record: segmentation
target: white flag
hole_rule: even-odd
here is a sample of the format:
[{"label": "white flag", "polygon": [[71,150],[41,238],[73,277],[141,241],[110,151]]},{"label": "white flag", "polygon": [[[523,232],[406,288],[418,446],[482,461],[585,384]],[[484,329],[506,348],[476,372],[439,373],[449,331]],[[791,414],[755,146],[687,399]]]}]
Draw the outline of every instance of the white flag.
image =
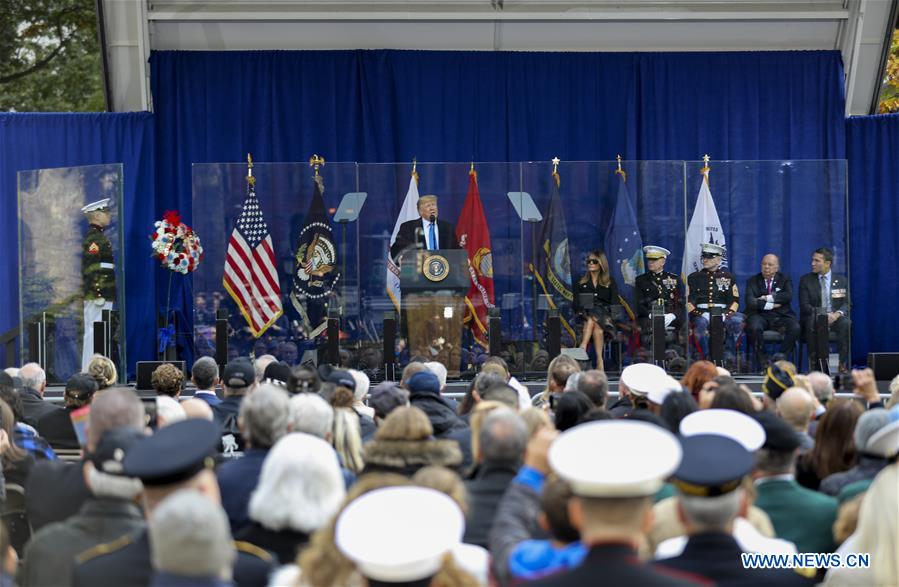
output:
[{"label": "white flag", "polygon": [[391,257],[390,250],[396,240],[401,224],[420,217],[417,207],[419,196],[417,181],[417,174],[413,173],[410,179],[409,187],[396,221],[388,247],[387,254],[386,289],[396,308],[399,312],[401,299],[400,284],[400,269]]},{"label": "white flag", "polygon": [[[686,235],[682,268],[682,277],[685,281],[689,274],[702,269],[701,256],[701,243],[712,243],[726,247],[726,239],[710,191],[708,177],[708,170],[703,172],[704,177],[698,194],[697,201]],[[727,266],[727,254],[722,255],[722,267]]]}]

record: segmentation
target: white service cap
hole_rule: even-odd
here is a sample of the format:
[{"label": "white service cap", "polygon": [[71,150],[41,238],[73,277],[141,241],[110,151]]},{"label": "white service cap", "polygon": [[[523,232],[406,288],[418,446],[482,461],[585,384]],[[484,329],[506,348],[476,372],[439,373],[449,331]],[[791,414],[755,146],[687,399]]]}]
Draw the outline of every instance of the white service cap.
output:
[{"label": "white service cap", "polygon": [[648,363],[637,363],[625,367],[620,376],[620,380],[634,395],[643,396],[647,396],[651,389],[666,385],[667,374],[661,367]]},{"label": "white service cap", "polygon": [[681,445],[674,435],[656,425],[638,421],[600,421],[579,425],[564,432],[551,444],[548,456],[549,463],[554,472],[568,483],[575,495],[586,497],[637,497],[654,495],[662,486],[665,480],[679,465],[682,455]]},{"label": "white service cap", "polygon": [[86,205],[81,208],[81,212],[86,214],[87,213],[95,211],[107,209],[109,208],[110,198],[105,198],[100,200],[90,203]]},{"label": "white service cap", "polygon": [[464,517],[458,505],[444,493],[431,489],[419,487],[388,487],[366,493],[349,504],[339,516],[335,531],[335,545],[344,555],[355,563],[360,573],[367,578],[388,582],[399,582],[421,580],[435,575],[441,567],[444,555],[461,542],[465,527]]},{"label": "white service cap", "polygon": [[673,392],[682,392],[683,389],[679,381],[668,375],[666,375],[663,381],[651,388],[647,396],[649,401],[657,405],[661,405],[669,394]]},{"label": "white service cap", "polygon": [[680,433],[685,436],[690,436],[700,434],[710,434],[724,436],[737,441],[748,451],[753,452],[762,447],[766,439],[766,434],[762,425],[755,419],[741,412],[729,409],[706,409],[691,413],[682,419],[680,425]]}]

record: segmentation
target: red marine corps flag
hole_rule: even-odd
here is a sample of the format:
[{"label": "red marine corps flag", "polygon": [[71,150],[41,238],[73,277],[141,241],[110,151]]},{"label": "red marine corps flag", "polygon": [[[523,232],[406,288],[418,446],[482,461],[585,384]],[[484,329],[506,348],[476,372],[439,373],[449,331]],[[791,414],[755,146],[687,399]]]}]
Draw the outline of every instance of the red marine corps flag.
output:
[{"label": "red marine corps flag", "polygon": [[456,228],[456,235],[461,248],[465,249],[468,255],[471,286],[465,300],[467,307],[464,322],[469,325],[475,340],[486,349],[487,319],[488,309],[494,307],[494,291],[491,247],[489,231],[478,189],[477,176],[472,163],[468,192]]}]

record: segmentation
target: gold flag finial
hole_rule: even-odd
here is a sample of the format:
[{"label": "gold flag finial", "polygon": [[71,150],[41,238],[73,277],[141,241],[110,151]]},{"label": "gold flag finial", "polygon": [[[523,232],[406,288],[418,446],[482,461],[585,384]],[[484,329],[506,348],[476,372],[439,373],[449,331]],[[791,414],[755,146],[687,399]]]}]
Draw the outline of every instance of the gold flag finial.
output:
[{"label": "gold flag finial", "polygon": [[316,178],[319,174],[319,168],[325,165],[326,162],[324,158],[316,154],[315,154],[310,158],[309,163],[310,167],[313,167]]},{"label": "gold flag finial", "polygon": [[710,170],[709,164],[710,158],[709,154],[704,154],[703,159],[704,165],[700,172],[707,177]]},{"label": "gold flag finial", "polygon": [[246,178],[248,185],[253,186],[255,185],[255,178],[252,171],[253,167],[253,163],[252,158],[250,152],[247,155],[247,162],[248,170]]},{"label": "gold flag finial", "polygon": [[617,158],[617,169],[615,172],[616,174],[620,174],[625,181],[626,181],[626,173],[623,169],[621,164],[622,158],[620,154],[618,154],[616,158]]},{"label": "gold flag finial", "polygon": [[551,161],[553,165],[553,174],[557,174],[558,172],[558,165],[560,164],[560,160],[558,157],[554,157]]},{"label": "gold flag finial", "polygon": [[411,174],[417,183],[419,179],[419,177],[417,171],[417,157],[413,157],[412,162],[412,169]]}]

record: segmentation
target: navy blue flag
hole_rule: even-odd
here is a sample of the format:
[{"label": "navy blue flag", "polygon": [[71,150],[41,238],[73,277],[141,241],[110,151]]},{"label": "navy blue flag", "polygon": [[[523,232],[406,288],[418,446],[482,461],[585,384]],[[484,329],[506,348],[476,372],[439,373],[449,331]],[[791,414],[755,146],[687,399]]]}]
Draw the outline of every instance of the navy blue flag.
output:
[{"label": "navy blue flag", "polygon": [[314,179],[314,190],[309,209],[304,220],[305,224],[299,235],[294,255],[294,267],[290,300],[302,319],[303,325],[308,338],[314,338],[323,332],[327,324],[327,305],[340,276],[337,266],[337,256],[331,227],[326,214],[323,196],[324,187],[322,176],[316,175]]},{"label": "navy blue flag", "polygon": [[626,174],[622,169],[615,172],[620,177],[615,212],[605,237],[605,245],[609,262],[611,275],[618,285],[619,295],[619,302],[633,321],[634,315],[632,308],[635,280],[637,276],[645,272],[642,241],[634,208],[631,203],[626,183]]},{"label": "navy blue flag", "polygon": [[549,208],[544,217],[536,260],[529,267],[538,282],[538,294],[549,294],[549,308],[558,309],[563,328],[571,336],[571,344],[576,343],[576,336],[569,322],[573,314],[572,307],[573,298],[571,268],[567,231],[560,194],[560,177],[558,172],[553,172],[552,190]]}]

